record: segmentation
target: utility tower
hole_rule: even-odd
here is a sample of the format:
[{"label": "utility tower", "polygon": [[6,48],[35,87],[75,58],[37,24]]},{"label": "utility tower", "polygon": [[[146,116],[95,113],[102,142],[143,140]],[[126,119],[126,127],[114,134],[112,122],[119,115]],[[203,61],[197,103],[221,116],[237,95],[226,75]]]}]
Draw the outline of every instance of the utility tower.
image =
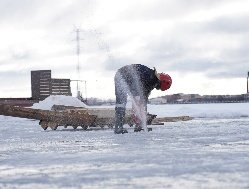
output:
[{"label": "utility tower", "polygon": [[80,29],[78,28],[75,30],[76,34],[76,48],[77,60],[77,64],[76,68],[77,72],[77,97],[80,97],[81,96],[79,87],[80,73]]},{"label": "utility tower", "polygon": [[248,81],[249,77],[249,73],[248,71],[247,82],[247,94],[249,94],[249,85]]},{"label": "utility tower", "polygon": [[80,30],[78,27],[76,30],[76,48],[77,60],[77,64],[76,68],[77,72],[77,97],[81,96],[80,95],[79,82],[78,80],[80,80]]},{"label": "utility tower", "polygon": [[83,81],[85,85],[85,99],[87,102],[87,88],[86,84],[87,86],[86,80],[81,80],[80,77],[80,57],[81,51],[80,42],[82,39],[81,40],[80,35],[81,31],[80,28],[77,28],[74,30],[76,34],[76,48],[77,62],[76,67],[77,75],[75,80],[70,80],[72,81],[76,81],[77,83],[77,94],[76,94],[78,99],[83,100],[82,95],[80,89],[80,87],[82,84]]}]

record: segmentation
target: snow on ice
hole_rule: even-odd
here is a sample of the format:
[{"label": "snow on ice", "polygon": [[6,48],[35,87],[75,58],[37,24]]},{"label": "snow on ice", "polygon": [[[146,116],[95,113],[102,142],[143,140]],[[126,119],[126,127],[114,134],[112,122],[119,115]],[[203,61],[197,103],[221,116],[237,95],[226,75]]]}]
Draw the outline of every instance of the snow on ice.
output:
[{"label": "snow on ice", "polygon": [[83,103],[83,102],[76,98],[71,96],[57,95],[52,95],[41,101],[38,103],[33,104],[32,108],[37,109],[47,110],[51,110],[52,106],[55,105],[76,106],[74,107],[87,107],[87,105]]},{"label": "snow on ice", "polygon": [[[135,188],[219,188],[249,188],[249,103],[233,103],[229,104],[154,105],[153,105],[148,106],[149,113],[158,114],[158,117],[167,116],[189,115],[195,117],[192,121],[167,123],[163,126],[159,125],[153,126],[153,132],[148,132],[135,133],[127,126],[129,133],[122,135],[116,135],[109,129],[86,131],[79,129],[75,130],[60,128],[55,131],[49,130],[43,131],[36,120],[32,120],[2,116],[0,116],[0,188],[14,189],[35,188],[72,188],[116,188],[120,189]],[[58,97],[52,98],[33,106],[37,108],[49,109],[55,102],[64,105],[75,105],[72,98],[67,100],[61,97],[63,103],[58,102]]]}]

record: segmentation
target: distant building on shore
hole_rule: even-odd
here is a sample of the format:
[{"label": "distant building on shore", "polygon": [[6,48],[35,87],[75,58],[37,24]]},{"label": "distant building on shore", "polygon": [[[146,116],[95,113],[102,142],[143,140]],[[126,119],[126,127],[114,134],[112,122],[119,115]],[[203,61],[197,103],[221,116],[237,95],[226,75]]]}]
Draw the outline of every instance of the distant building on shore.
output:
[{"label": "distant building on shore", "polygon": [[149,100],[151,104],[166,104],[167,103],[167,99],[162,97],[157,97],[159,98],[153,98]]},{"label": "distant building on shore", "polygon": [[32,97],[25,98],[19,97],[21,98],[0,98],[0,104],[10,105],[19,106],[24,106],[26,107],[31,106],[35,103],[46,98],[51,95],[61,95],[72,96],[70,84],[71,80],[69,79],[56,79],[51,77],[51,70],[37,70],[35,71],[31,71],[31,87]]},{"label": "distant building on shore", "polygon": [[237,95],[204,95],[202,96],[198,94],[189,94],[177,93],[179,94],[168,95],[160,97],[150,99],[149,102],[149,103],[154,104],[166,104],[164,103],[171,104],[181,104],[200,103],[223,103],[242,102],[249,102],[249,93],[245,94]]}]

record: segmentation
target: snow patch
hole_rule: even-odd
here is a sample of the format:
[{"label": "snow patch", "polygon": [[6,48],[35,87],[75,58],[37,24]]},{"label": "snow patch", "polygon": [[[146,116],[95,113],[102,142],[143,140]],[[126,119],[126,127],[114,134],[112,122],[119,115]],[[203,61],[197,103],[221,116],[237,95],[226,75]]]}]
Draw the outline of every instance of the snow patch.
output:
[{"label": "snow patch", "polygon": [[33,104],[32,108],[34,109],[51,110],[52,106],[55,105],[73,106],[76,107],[82,107],[86,108],[87,106],[87,105],[83,103],[83,102],[76,98],[71,96],[57,95],[52,95],[41,101],[38,103]]}]

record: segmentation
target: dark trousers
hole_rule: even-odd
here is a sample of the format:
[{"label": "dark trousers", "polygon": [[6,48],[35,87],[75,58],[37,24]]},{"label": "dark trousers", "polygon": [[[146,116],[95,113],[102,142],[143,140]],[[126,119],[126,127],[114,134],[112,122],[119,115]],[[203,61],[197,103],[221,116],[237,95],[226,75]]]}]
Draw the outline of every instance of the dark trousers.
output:
[{"label": "dark trousers", "polygon": [[139,104],[141,101],[144,105],[146,110],[147,98],[144,97],[144,96],[141,82],[138,76],[136,71],[131,68],[127,67],[130,69],[126,70],[118,71],[117,72],[114,79],[115,83],[116,106],[115,109],[115,129],[122,128],[125,121],[125,113],[128,95],[130,96],[133,102],[133,103],[137,103],[135,99],[136,95],[140,97],[140,101]]},{"label": "dark trousers", "polygon": [[115,85],[116,104],[115,111],[115,130],[119,129],[117,128],[122,128],[124,124],[125,120],[125,113],[127,100],[128,92],[128,88],[127,84],[123,78],[120,72],[117,72],[114,79]]}]

